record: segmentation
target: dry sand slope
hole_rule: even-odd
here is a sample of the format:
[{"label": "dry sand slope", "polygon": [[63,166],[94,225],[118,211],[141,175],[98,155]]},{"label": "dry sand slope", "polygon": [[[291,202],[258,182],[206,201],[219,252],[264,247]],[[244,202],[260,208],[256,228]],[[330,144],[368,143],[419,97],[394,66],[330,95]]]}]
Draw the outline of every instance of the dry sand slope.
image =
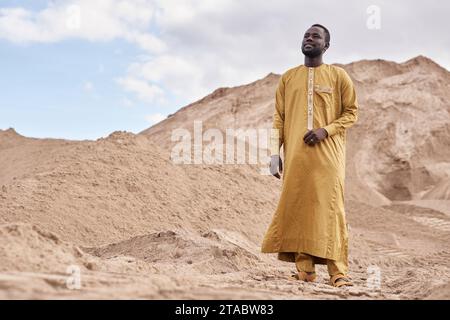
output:
[{"label": "dry sand slope", "polygon": [[[270,128],[274,93],[279,76],[272,74],[251,84],[233,88],[222,88],[201,100],[182,109],[164,121],[137,135],[119,131],[96,141],[73,141],[25,138],[11,129],[0,133],[0,298],[204,298],[361,299],[450,298],[450,185],[450,137],[450,73],[423,56],[400,64],[384,61],[360,61],[344,66],[355,81],[360,99],[360,121],[348,132],[347,155],[346,208],[350,230],[350,269],[356,286],[339,291],[328,286],[326,268],[319,268],[319,283],[305,284],[287,279],[295,269],[293,264],[277,261],[275,255],[264,255],[259,252],[261,241],[277,204],[281,183],[274,178],[260,174],[259,165],[175,165],[170,159],[170,133],[176,128],[193,129],[193,120],[203,120],[203,128]],[[80,273],[82,282],[73,281]]]}]

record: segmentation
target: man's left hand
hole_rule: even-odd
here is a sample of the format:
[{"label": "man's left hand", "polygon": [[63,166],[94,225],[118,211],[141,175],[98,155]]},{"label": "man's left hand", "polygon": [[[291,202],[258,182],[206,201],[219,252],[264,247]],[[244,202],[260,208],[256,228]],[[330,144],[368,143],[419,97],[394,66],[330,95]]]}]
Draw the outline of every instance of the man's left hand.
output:
[{"label": "man's left hand", "polygon": [[312,146],[327,138],[328,134],[326,130],[323,128],[319,128],[317,129],[308,131],[304,136],[304,142],[309,145]]}]

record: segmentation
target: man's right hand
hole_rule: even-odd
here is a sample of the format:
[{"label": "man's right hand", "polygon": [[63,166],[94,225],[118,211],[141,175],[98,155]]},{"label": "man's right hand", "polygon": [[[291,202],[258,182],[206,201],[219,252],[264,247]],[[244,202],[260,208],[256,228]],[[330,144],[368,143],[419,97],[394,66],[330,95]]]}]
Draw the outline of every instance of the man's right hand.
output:
[{"label": "man's right hand", "polygon": [[279,155],[273,155],[271,156],[270,167],[270,173],[277,178],[280,179],[283,169],[283,166],[281,158]]}]

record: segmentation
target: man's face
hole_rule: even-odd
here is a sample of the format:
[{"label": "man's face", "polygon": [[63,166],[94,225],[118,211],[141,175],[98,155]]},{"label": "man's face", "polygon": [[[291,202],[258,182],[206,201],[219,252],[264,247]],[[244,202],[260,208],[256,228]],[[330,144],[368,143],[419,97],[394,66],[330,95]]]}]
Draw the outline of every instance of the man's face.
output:
[{"label": "man's face", "polygon": [[325,32],[322,28],[318,27],[311,27],[305,32],[302,43],[302,53],[306,56],[312,58],[317,57],[324,53],[328,49],[328,45],[325,40]]}]

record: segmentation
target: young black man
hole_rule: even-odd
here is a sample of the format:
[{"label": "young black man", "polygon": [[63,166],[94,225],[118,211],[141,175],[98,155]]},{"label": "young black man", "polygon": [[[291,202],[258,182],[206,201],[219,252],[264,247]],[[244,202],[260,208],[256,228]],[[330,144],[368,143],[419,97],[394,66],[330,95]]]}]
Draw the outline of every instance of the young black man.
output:
[{"label": "young black man", "polygon": [[[315,24],[305,32],[302,43],[302,51],[305,57],[304,64],[291,69],[282,75],[276,92],[271,141],[271,159],[270,168],[271,174],[278,178],[283,175],[282,191],[276,211],[262,243],[262,253],[278,253],[278,259],[295,263],[297,271],[295,279],[311,282],[316,280],[315,264],[327,264],[331,285],[337,287],[353,285],[348,274],[348,232],[344,208],[345,150],[346,130],[358,120],[358,106],[356,93],[351,79],[343,68],[323,63],[323,55],[330,46],[330,33],[323,25]],[[281,145],[284,152],[284,167],[280,155]]]}]

